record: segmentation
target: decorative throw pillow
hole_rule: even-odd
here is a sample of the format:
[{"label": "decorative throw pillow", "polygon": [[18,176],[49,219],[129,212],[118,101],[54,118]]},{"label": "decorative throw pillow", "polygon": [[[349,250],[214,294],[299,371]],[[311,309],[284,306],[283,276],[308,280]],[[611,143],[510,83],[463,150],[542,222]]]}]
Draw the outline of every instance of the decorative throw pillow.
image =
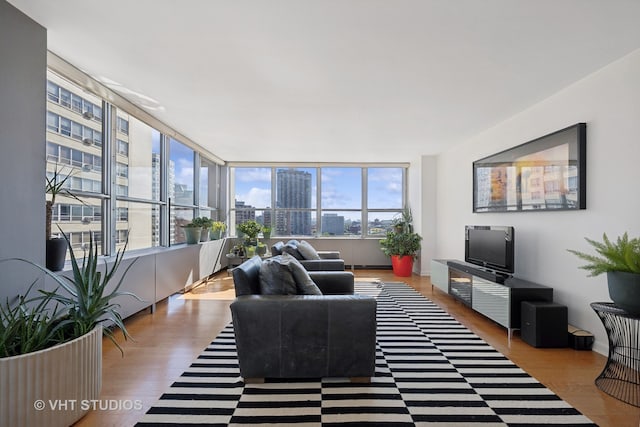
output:
[{"label": "decorative throw pillow", "polygon": [[322,295],[322,293],[313,280],[312,280],[307,271],[294,257],[286,253],[282,254],[282,261],[287,263],[296,284],[297,293],[301,295]]},{"label": "decorative throw pillow", "polygon": [[304,240],[303,240],[298,243],[297,249],[302,256],[307,260],[316,260],[321,259],[318,253],[313,246]]},{"label": "decorative throw pillow", "polygon": [[303,260],[304,258],[300,252],[298,251],[297,246],[298,242],[294,240],[288,242],[283,246],[282,250],[283,254],[286,253],[292,256],[298,260]]},{"label": "decorative throw pillow", "polygon": [[261,294],[266,295],[294,295],[298,293],[295,281],[287,262],[283,262],[281,255],[266,259],[262,262],[259,273],[260,287]]}]

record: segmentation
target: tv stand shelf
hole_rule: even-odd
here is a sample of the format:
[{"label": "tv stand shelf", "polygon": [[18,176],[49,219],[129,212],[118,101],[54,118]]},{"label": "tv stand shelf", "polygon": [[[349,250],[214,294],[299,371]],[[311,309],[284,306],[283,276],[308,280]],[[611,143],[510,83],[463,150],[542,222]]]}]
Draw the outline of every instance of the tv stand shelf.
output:
[{"label": "tv stand shelf", "polygon": [[513,330],[520,329],[521,319],[521,301],[553,301],[553,288],[498,273],[476,265],[456,260],[434,259],[431,263],[431,284],[469,307],[507,328],[509,341],[511,338]]}]

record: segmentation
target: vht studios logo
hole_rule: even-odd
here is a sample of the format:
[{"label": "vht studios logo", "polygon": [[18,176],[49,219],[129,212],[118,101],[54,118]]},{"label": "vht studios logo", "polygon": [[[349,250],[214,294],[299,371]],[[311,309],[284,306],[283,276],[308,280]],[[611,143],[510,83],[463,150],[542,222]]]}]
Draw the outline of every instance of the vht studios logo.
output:
[{"label": "vht studios logo", "polygon": [[142,401],[138,400],[123,400],[107,399],[101,400],[95,399],[87,400],[65,399],[67,400],[58,399],[53,400],[36,400],[33,405],[36,410],[41,411],[47,409],[54,411],[72,411],[79,409],[84,411],[89,410],[110,411],[133,410],[141,410],[143,407]]}]

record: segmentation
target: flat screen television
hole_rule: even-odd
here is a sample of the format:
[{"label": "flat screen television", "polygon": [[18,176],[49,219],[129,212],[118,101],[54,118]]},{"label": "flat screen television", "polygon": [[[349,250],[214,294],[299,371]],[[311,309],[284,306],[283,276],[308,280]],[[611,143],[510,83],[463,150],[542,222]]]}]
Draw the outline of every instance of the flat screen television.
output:
[{"label": "flat screen television", "polygon": [[514,273],[515,231],[513,226],[471,226],[469,225],[465,227],[465,262],[475,264],[497,272],[510,274]]}]

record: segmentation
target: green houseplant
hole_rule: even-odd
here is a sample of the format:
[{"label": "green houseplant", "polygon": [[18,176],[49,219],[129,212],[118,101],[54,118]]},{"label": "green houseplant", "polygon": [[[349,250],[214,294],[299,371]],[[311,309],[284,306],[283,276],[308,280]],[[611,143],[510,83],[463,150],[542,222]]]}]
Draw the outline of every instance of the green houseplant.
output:
[{"label": "green houseplant", "polygon": [[52,233],[52,224],[53,208],[56,202],[56,196],[63,196],[70,197],[85,204],[67,188],[67,182],[74,174],[72,170],[67,173],[56,164],[51,176],[45,176],[45,192],[49,197],[45,204],[46,214],[46,222],[45,226],[46,232],[46,267],[52,271],[59,271],[63,269],[65,263],[67,246],[65,240],[60,237],[53,238]]},{"label": "green houseplant", "polygon": [[257,238],[258,234],[262,231],[262,225],[257,222],[258,221],[252,220],[249,220],[237,225],[237,229],[245,235],[246,245],[253,246],[257,245]]},{"label": "green houseplant", "polygon": [[197,217],[193,219],[192,224],[201,227],[201,231],[199,241],[203,242],[209,240],[209,230],[213,224],[213,220],[209,218],[205,217]]},{"label": "green houseplant", "polygon": [[265,239],[269,239],[271,236],[272,228],[269,226],[263,225],[262,230],[264,240]]},{"label": "green houseplant", "polygon": [[213,221],[212,226],[211,224],[210,235],[211,239],[214,240],[220,239],[223,235],[225,230],[226,230],[226,225],[224,222],[220,221]]},{"label": "green houseplant", "polygon": [[61,411],[46,405],[42,408],[34,408],[34,402],[61,399],[73,399],[77,402],[99,398],[101,382],[102,335],[108,336],[122,352],[110,327],[103,327],[104,322],[110,322],[114,327],[119,328],[125,339],[130,337],[119,313],[119,305],[113,299],[126,295],[140,299],[132,293],[120,291],[124,278],[135,261],[128,266],[116,281],[126,247],[118,252],[110,268],[105,259],[104,268],[98,266],[98,246],[92,240],[81,261],[76,256],[67,237],[64,237],[71,255],[72,274],[68,277],[59,275],[24,258],[9,258],[0,262],[23,262],[32,266],[54,282],[57,287],[52,291],[39,290],[37,296],[32,296],[33,283],[26,294],[18,297],[11,303],[7,300],[0,307],[0,372],[11,372],[13,375],[0,375],[0,425],[71,425],[89,410],[80,406]]},{"label": "green houseplant", "polygon": [[185,235],[185,239],[187,244],[195,244],[199,242],[201,234],[202,227],[197,224],[193,222],[191,222],[181,226]]},{"label": "green houseplant", "polygon": [[392,224],[392,230],[387,231],[385,238],[380,240],[380,245],[383,252],[387,255],[391,257],[392,265],[395,274],[402,277],[406,277],[410,276],[413,268],[413,262],[421,248],[422,237],[413,231],[412,220],[412,216],[409,209],[405,208],[400,217],[394,220]]},{"label": "green houseplant", "polygon": [[567,250],[588,263],[580,267],[590,272],[587,276],[597,276],[606,272],[609,293],[611,300],[619,307],[633,314],[640,314],[640,238],[629,238],[626,232],[614,241],[610,240],[604,232],[602,242],[584,238],[595,250],[597,255],[571,249]]}]

